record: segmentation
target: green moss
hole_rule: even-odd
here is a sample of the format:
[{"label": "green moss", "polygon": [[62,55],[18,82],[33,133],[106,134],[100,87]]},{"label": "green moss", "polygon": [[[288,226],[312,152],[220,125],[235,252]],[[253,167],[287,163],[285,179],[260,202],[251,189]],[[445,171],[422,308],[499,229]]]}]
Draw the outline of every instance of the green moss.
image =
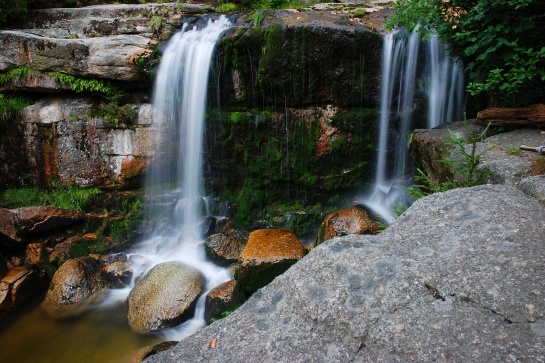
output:
[{"label": "green moss", "polygon": [[276,24],[263,29],[259,28],[240,29],[236,36],[222,40],[218,47],[223,53],[225,74],[232,74],[232,69],[236,69],[246,96],[246,105],[249,109],[265,101],[274,107],[293,106],[325,100],[345,106],[355,107],[364,105],[371,107],[376,107],[377,82],[371,79],[367,75],[380,72],[380,51],[382,42],[380,36],[367,32],[344,33],[347,42],[323,42],[333,37],[332,29],[300,27],[289,27]]},{"label": "green moss", "polygon": [[27,206],[46,205],[83,212],[88,208],[91,198],[101,193],[100,189],[94,188],[81,188],[74,186],[62,186],[58,185],[48,189],[44,189],[37,186],[6,190],[0,194],[0,204],[9,208],[17,208]]},{"label": "green moss", "polygon": [[[258,220],[263,219],[271,223],[274,217],[280,216],[273,211],[273,206],[280,204],[308,206],[312,206],[319,202],[325,203],[332,194],[344,192],[349,188],[362,188],[371,176],[371,163],[374,158],[375,146],[375,111],[364,109],[341,111],[331,120],[331,124],[339,130],[339,137],[332,143],[330,151],[320,156],[316,156],[316,147],[321,131],[320,114],[314,119],[304,120],[296,116],[283,114],[253,109],[252,112],[211,112],[215,119],[210,125],[221,130],[220,132],[211,130],[207,133],[216,135],[211,147],[212,164],[217,157],[222,163],[222,172],[215,176],[217,180],[210,187],[212,192],[239,205],[235,215],[235,222],[241,226],[248,226]],[[303,234],[316,222],[314,215],[294,214],[290,217],[303,226],[300,230]]]}]

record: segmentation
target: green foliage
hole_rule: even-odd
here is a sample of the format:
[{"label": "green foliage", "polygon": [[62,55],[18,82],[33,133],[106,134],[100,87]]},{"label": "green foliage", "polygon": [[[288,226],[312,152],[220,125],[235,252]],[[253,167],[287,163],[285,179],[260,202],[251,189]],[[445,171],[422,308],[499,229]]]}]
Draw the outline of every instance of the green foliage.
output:
[{"label": "green foliage", "polygon": [[0,84],[6,83],[7,82],[14,78],[26,78],[30,73],[34,71],[34,69],[28,66],[20,66],[3,73],[0,74]]},{"label": "green foliage", "polygon": [[18,189],[10,189],[3,192],[0,197],[1,204],[9,208],[16,208],[26,206],[51,206],[84,212],[87,207],[89,202],[92,197],[102,192],[97,188],[81,188],[74,186],[62,186],[58,185],[50,189],[43,189],[36,186],[26,187]]},{"label": "green foliage", "polygon": [[153,15],[152,19],[150,21],[150,25],[151,29],[154,34],[158,34],[162,29],[166,23],[162,15]]},{"label": "green foliage", "polygon": [[112,220],[109,226],[110,237],[115,241],[117,241],[130,238],[132,231],[136,230],[138,226],[142,223],[143,217],[143,202],[141,198],[126,198],[122,201],[120,209],[115,213],[121,217]]},{"label": "green foliage", "polygon": [[238,10],[238,6],[234,3],[230,2],[225,2],[227,3],[220,3],[220,4],[216,9],[217,12],[224,13],[233,12]]},{"label": "green foliage", "polygon": [[264,19],[263,12],[260,10],[256,10],[251,16],[253,26],[261,26],[261,23],[262,25]]},{"label": "green foliage", "polygon": [[6,95],[0,92],[0,124],[12,123],[18,120],[20,114],[24,108],[33,102],[27,97],[11,95]]},{"label": "green foliage", "polygon": [[[482,141],[488,130],[489,125],[480,133],[474,133],[470,131],[466,120],[466,135],[467,139],[457,136],[450,130],[451,139],[444,140],[447,145],[454,146],[458,153],[463,159],[455,158],[443,158],[441,162],[452,164],[456,180],[460,187],[469,187],[485,183],[488,175],[487,171],[476,169],[483,162],[482,157],[489,151],[497,146],[496,143],[485,148],[481,151],[477,153],[477,142]],[[466,147],[469,140],[469,153]]]},{"label": "green foliage", "polygon": [[[445,140],[444,143],[455,147],[455,152],[459,157],[448,158],[444,158],[439,161],[453,165],[454,179],[445,181],[441,183],[432,179],[421,170],[417,169],[414,178],[416,184],[410,187],[406,188],[412,200],[416,200],[420,198],[434,193],[441,192],[461,187],[470,187],[486,183],[488,172],[477,168],[483,161],[483,156],[498,145],[491,145],[485,148],[481,151],[477,153],[477,143],[483,139],[488,130],[489,126],[479,133],[474,133],[470,131],[466,120],[466,138],[458,136],[450,130],[451,139]],[[394,211],[396,215],[400,214],[407,208],[401,205],[396,205]]]},{"label": "green foliage", "polygon": [[351,15],[354,17],[359,18],[363,17],[367,12],[364,8],[359,7],[351,11]]},{"label": "green foliage", "polygon": [[510,145],[505,150],[507,154],[514,155],[521,155],[522,153],[522,149],[521,151],[520,147],[517,147]]},{"label": "green foliage", "polygon": [[86,91],[89,92],[95,92],[107,95],[115,92],[115,89],[109,82],[101,80],[93,79],[88,79],[82,78],[67,74],[59,72],[49,72],[46,74],[52,77],[56,77],[61,83],[69,85],[74,92],[79,93]]},{"label": "green foliage", "polygon": [[394,13],[389,25],[402,24],[410,30],[420,23],[420,31],[429,35],[430,29],[435,29],[441,40],[449,45],[450,52],[464,61],[470,80],[467,90],[473,95],[488,94],[491,105],[512,106],[520,106],[545,101],[545,47],[543,43],[543,32],[545,21],[545,3],[537,0],[456,0],[439,2],[434,0],[398,0]]},{"label": "green foliage", "polygon": [[20,66],[0,74],[0,84],[6,83],[15,78],[25,78],[30,76],[31,74],[38,77],[48,76],[57,78],[59,82],[70,86],[72,90],[77,93],[86,92],[95,92],[107,96],[114,95],[119,91],[107,81],[96,79],[89,79],[78,77],[60,72],[41,72],[29,66]]},{"label": "green foliage", "polygon": [[89,116],[92,117],[102,118],[104,121],[112,126],[126,125],[130,125],[137,116],[138,114],[133,105],[128,104],[122,105],[114,101],[109,102],[102,102],[95,108],[91,109]]}]

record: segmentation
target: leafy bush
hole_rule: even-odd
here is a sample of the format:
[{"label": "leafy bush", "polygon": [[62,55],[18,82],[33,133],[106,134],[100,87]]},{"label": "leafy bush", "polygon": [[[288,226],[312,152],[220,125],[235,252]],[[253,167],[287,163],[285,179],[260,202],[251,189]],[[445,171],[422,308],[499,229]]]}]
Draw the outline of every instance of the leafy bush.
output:
[{"label": "leafy bush", "polygon": [[400,24],[411,30],[421,23],[420,31],[424,34],[430,35],[431,29],[435,29],[441,40],[448,45],[452,55],[460,58],[465,62],[470,81],[467,89],[473,95],[485,94],[489,96],[489,105],[514,106],[521,106],[545,101],[545,47],[543,41],[543,30],[545,26],[545,2],[535,0],[398,0],[389,27]]}]

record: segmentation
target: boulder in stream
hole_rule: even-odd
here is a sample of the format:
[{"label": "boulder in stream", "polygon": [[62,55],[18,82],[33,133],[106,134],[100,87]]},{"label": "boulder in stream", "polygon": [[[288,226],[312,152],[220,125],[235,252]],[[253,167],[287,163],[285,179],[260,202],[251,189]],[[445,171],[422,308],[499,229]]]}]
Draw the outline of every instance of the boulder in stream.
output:
[{"label": "boulder in stream", "polygon": [[211,235],[206,239],[205,248],[207,256],[212,260],[223,265],[228,265],[237,261],[248,240],[249,234],[248,232],[232,229],[228,229],[227,231]]},{"label": "boulder in stream", "polygon": [[101,299],[108,288],[109,284],[104,272],[101,269],[98,262],[94,259],[88,256],[69,260],[64,263],[54,274],[44,302],[42,306],[52,317],[61,318],[77,315],[81,313],[92,303]]},{"label": "boulder in stream", "polygon": [[198,298],[202,292],[204,285],[204,278],[200,272],[180,262],[173,261],[159,264],[151,269],[134,287],[131,291],[128,298],[128,321],[131,328],[135,331],[142,334],[178,325],[188,318],[193,309]]},{"label": "boulder in stream", "polygon": [[380,232],[377,222],[363,206],[357,205],[350,208],[339,210],[328,215],[320,227],[315,244],[316,245],[332,238],[350,234],[376,234]]},{"label": "boulder in stream", "polygon": [[277,276],[283,273],[292,265],[304,256],[304,247],[295,234],[290,229],[260,229],[250,233],[248,241],[240,256],[235,274],[235,278],[243,290],[251,294],[269,283]]}]

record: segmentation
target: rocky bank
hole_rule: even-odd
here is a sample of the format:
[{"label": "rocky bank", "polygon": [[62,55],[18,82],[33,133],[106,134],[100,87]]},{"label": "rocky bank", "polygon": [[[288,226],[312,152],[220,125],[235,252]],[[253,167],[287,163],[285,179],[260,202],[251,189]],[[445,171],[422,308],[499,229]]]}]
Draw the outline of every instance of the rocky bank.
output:
[{"label": "rocky bank", "polygon": [[513,362],[524,361],[541,362],[545,360],[544,280],[545,276],[543,238],[545,231],[545,207],[516,188],[498,185],[485,185],[436,194],[419,200],[385,231],[377,236],[344,236],[322,243],[285,273],[256,293],[241,307],[226,318],[207,327],[168,350],[148,358],[144,362],[238,362],[249,361],[272,362],[427,362],[446,361]]}]

